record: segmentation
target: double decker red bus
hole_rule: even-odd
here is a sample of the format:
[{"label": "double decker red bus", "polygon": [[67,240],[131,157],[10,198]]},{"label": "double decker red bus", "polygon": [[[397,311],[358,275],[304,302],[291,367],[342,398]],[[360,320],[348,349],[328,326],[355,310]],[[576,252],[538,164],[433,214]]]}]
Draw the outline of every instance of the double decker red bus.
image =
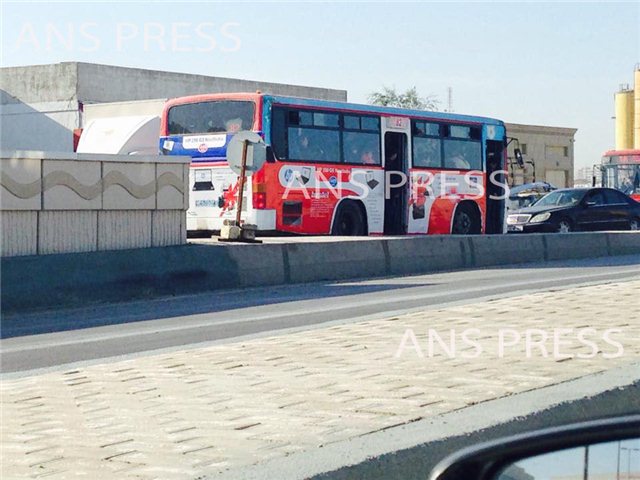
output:
[{"label": "double decker red bus", "polygon": [[604,187],[614,188],[619,190],[635,199],[636,201],[640,201],[640,150],[613,150],[605,153],[602,158],[601,164],[594,169],[594,184],[599,182]]},{"label": "double decker red bus", "polygon": [[160,151],[167,155],[187,155],[193,158],[190,174],[190,207],[187,213],[187,230],[219,231],[224,220],[235,218],[238,178],[226,164],[226,145],[236,132],[246,130],[258,132],[267,144],[267,163],[246,182],[243,202],[242,221],[256,225],[258,231],[275,231],[302,234],[367,235],[504,233],[506,185],[506,134],[503,122],[489,118],[260,94],[237,93],[188,96],[167,101],[161,119]]}]

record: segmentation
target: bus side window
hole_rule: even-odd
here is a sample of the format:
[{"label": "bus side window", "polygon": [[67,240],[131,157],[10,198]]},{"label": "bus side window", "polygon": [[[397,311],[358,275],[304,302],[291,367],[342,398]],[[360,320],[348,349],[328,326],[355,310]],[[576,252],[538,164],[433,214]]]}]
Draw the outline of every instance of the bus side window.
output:
[{"label": "bus side window", "polygon": [[271,138],[271,142],[276,159],[288,159],[288,148],[286,136],[286,110],[274,108],[272,117]]},{"label": "bus side window", "polygon": [[339,130],[320,129],[310,128],[288,127],[288,134],[289,159],[303,161],[340,162],[340,156],[339,145],[340,143],[340,134]]},{"label": "bus side window", "polygon": [[438,168],[442,167],[441,150],[441,140],[437,138],[432,138],[416,136],[413,139],[413,167],[434,168]]},{"label": "bus side window", "polygon": [[343,149],[342,156],[343,162],[352,164],[381,165],[380,142],[380,121],[378,117],[368,116],[358,116],[345,114],[343,118],[342,141]]},{"label": "bus side window", "polygon": [[468,170],[481,170],[482,166],[481,143],[476,141],[449,139],[444,139],[444,167],[449,169]]},{"label": "bus side window", "polygon": [[442,168],[442,141],[440,137],[443,132],[441,124],[418,120],[412,120],[412,166],[420,168]]},{"label": "bus side window", "polygon": [[345,163],[352,163],[372,165],[380,165],[380,136],[376,133],[353,131],[343,131],[343,157]]}]

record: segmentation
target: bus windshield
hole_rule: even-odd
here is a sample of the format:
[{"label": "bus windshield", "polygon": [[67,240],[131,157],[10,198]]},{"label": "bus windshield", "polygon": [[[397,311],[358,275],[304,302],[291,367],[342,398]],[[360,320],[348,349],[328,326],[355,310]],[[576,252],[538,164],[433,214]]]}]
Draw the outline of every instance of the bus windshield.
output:
[{"label": "bus windshield", "polygon": [[168,114],[168,133],[172,135],[189,134],[235,132],[252,129],[255,107],[254,103],[249,101],[207,101],[209,102],[189,103],[170,107]]},{"label": "bus windshield", "polygon": [[614,188],[619,190],[628,195],[640,193],[640,165],[626,164],[622,164],[618,165],[605,165],[602,185],[605,187]]},{"label": "bus windshield", "polygon": [[581,190],[564,190],[562,191],[555,191],[548,194],[534,204],[536,207],[541,206],[569,206],[577,204],[583,197],[586,191]]}]

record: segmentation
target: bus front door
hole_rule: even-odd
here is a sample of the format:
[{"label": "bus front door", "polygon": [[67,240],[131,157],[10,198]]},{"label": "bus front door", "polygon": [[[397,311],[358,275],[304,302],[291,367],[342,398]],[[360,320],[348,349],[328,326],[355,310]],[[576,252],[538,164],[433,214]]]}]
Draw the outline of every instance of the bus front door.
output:
[{"label": "bus front door", "polygon": [[407,232],[407,210],[409,182],[407,177],[408,173],[408,138],[406,132],[386,131],[384,135],[384,154],[385,184],[384,235],[400,235]]},{"label": "bus front door", "polygon": [[504,142],[495,140],[486,140],[486,147],[486,216],[485,233],[490,234],[499,234],[504,233],[506,209],[506,196],[508,195],[504,187],[506,183],[504,160]]}]

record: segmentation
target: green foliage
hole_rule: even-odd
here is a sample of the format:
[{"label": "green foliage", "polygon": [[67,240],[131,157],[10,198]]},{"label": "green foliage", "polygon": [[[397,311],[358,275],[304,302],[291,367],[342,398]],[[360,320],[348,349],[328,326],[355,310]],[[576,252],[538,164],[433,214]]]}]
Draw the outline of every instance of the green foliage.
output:
[{"label": "green foliage", "polygon": [[368,97],[369,103],[376,105],[412,109],[437,111],[439,102],[435,96],[431,95],[424,97],[420,97],[415,86],[407,90],[403,93],[398,93],[395,88],[383,86],[381,91],[371,93]]}]

